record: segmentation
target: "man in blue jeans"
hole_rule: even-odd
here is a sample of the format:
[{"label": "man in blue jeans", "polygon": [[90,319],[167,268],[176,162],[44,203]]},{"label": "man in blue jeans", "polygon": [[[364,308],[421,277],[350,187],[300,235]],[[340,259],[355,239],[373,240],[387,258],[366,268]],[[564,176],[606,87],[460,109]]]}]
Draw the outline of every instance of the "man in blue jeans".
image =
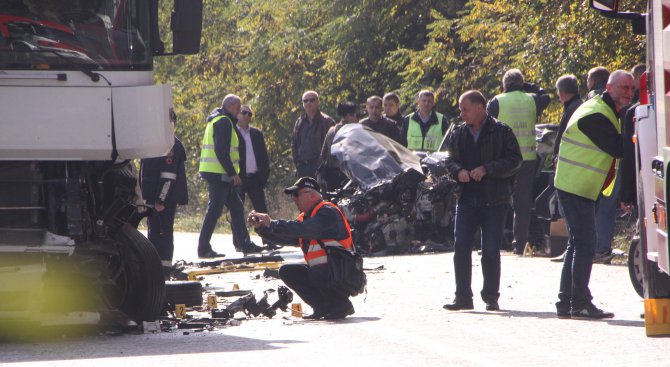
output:
[{"label": "man in blue jeans", "polygon": [[501,269],[500,256],[505,218],[514,189],[515,176],[522,164],[522,157],[518,142],[511,128],[487,114],[486,108],[487,102],[481,92],[473,90],[462,93],[459,99],[460,116],[465,123],[455,128],[447,143],[448,157],[445,163],[449,173],[461,183],[463,190],[456,209],[455,226],[455,243],[454,260],[456,287],[454,302],[442,306],[448,310],[462,310],[473,309],[473,294],[471,288],[472,266],[472,246],[476,230],[481,228],[482,269],[484,280],[481,296],[486,305],[486,310],[493,311],[500,310],[498,305]]},{"label": "man in blue jeans", "polygon": [[558,318],[587,319],[602,319],[615,317],[613,313],[601,310],[592,303],[592,296],[588,287],[591,272],[596,240],[596,201],[602,192],[606,197],[612,194],[616,172],[616,158],[621,158],[623,149],[619,116],[622,108],[629,104],[634,92],[634,84],[632,74],[622,70],[617,70],[610,75],[605,92],[592,98],[580,106],[571,117],[561,139],[554,182],[567,224],[569,235],[568,245],[561,276],[559,295],[559,300],[556,304]]}]

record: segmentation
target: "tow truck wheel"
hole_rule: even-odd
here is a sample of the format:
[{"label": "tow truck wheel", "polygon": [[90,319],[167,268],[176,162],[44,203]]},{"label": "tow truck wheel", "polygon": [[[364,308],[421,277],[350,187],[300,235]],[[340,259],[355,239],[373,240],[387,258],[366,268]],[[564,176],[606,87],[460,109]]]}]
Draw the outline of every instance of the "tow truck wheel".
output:
[{"label": "tow truck wheel", "polygon": [[637,294],[641,297],[643,297],[644,263],[645,259],[642,253],[642,250],[640,244],[639,237],[634,237],[631,242],[628,255],[628,261],[627,259],[629,273],[632,284]]},{"label": "tow truck wheel", "polygon": [[115,300],[114,304],[136,322],[157,320],[163,307],[165,292],[164,278],[160,258],[151,242],[134,228],[126,223],[118,232],[117,240],[123,244],[123,251],[116,270],[112,272],[115,285],[113,299]]}]

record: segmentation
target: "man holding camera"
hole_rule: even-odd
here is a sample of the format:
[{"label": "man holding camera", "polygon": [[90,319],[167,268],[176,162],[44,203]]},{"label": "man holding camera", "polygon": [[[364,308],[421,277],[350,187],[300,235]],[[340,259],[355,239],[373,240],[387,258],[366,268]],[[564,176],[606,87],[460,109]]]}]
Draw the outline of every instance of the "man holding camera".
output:
[{"label": "man holding camera", "polygon": [[275,243],[300,246],[303,252],[306,264],[285,264],[279,270],[279,275],[282,281],[312,307],[313,313],[303,318],[316,320],[321,319],[332,320],[341,319],[354,313],[354,308],[349,299],[349,295],[327,287],[328,273],[326,246],[340,247],[353,252],[353,243],[349,224],[340,209],[334,204],[322,199],[319,185],[313,177],[302,177],[296,181],[294,185],[284,189],[285,193],[291,195],[296,206],[301,212],[296,220],[273,220],[268,214],[251,211],[248,216],[248,223],[255,228],[259,235]]}]

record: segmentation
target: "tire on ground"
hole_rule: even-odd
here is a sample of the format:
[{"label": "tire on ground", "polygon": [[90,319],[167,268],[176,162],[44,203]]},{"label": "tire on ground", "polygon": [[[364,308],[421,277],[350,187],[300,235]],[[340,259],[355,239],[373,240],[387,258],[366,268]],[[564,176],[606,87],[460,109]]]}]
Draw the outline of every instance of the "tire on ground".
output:
[{"label": "tire on ground", "polygon": [[204,305],[203,304],[202,284],[197,281],[167,281],[165,284],[166,291],[165,302],[169,303],[172,306],[179,304],[183,304],[188,307]]},{"label": "tire on ground", "polygon": [[117,280],[117,286],[123,290],[124,294],[123,301],[119,308],[137,322],[157,320],[164,304],[165,291],[164,276],[160,258],[151,242],[131,225],[125,224],[118,233],[117,240],[125,244],[123,254],[123,266],[121,270],[126,274]]}]

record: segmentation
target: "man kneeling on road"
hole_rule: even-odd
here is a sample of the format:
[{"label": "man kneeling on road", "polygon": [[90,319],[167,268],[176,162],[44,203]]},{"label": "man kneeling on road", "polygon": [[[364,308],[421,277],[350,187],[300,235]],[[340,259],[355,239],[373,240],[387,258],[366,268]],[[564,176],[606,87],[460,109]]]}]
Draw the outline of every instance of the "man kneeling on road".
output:
[{"label": "man kneeling on road", "polygon": [[260,236],[275,243],[301,246],[307,264],[285,264],[278,270],[282,281],[302,298],[314,311],[304,319],[323,319],[330,320],[341,319],[354,313],[354,308],[347,295],[331,289],[327,287],[328,270],[325,246],[337,246],[353,251],[353,243],[349,224],[340,209],[334,204],[322,199],[319,186],[315,179],[310,177],[302,177],[292,186],[283,191],[292,196],[294,202],[301,213],[295,221],[281,220],[273,220],[267,213],[249,212],[248,223],[255,228]]}]

